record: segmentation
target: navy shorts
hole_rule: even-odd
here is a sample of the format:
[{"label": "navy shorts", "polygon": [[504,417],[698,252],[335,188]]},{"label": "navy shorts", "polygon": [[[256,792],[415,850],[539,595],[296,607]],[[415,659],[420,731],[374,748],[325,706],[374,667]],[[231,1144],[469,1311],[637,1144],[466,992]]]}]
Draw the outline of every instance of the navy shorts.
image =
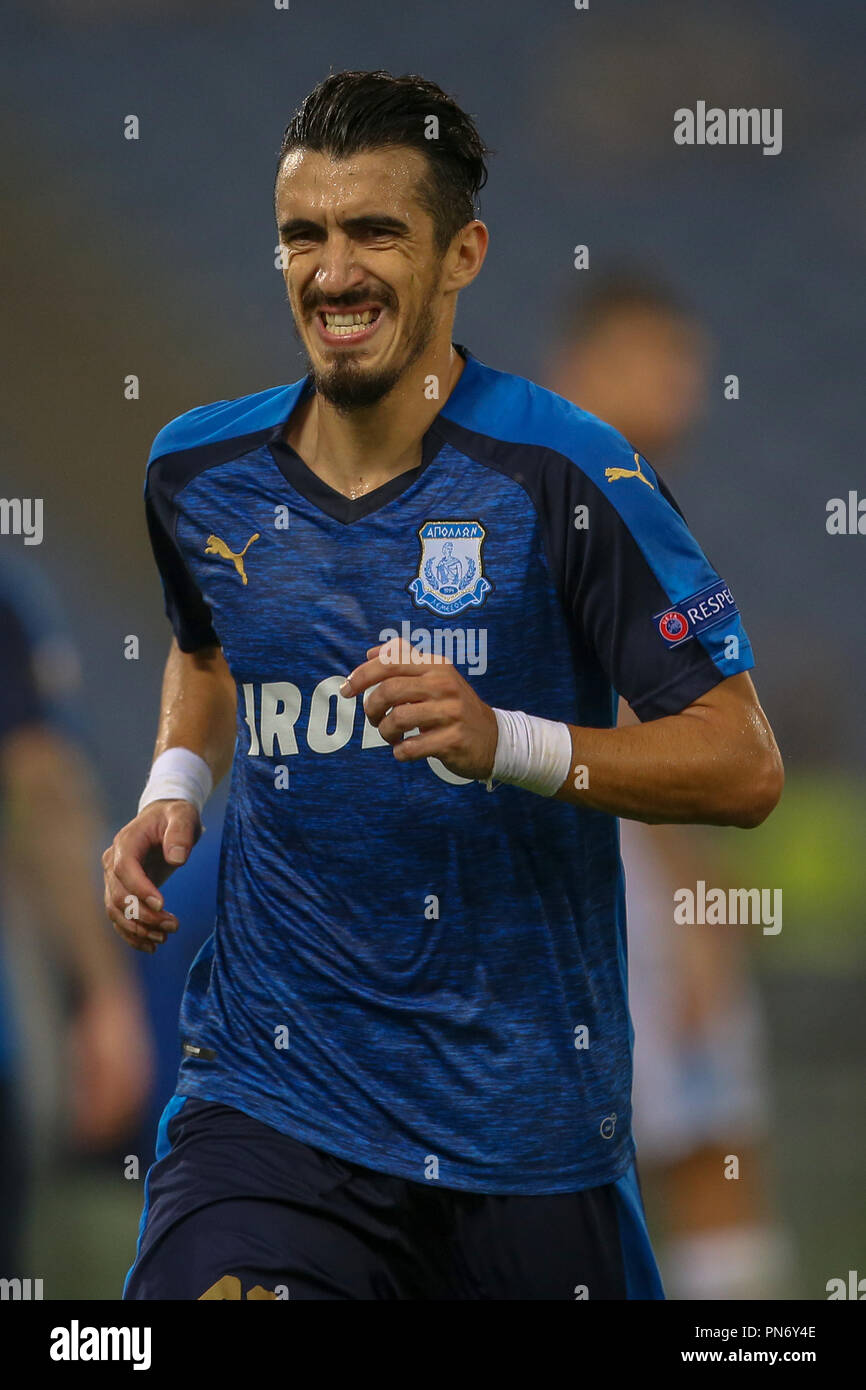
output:
[{"label": "navy shorts", "polygon": [[649,1241],[634,1167],[615,1183],[571,1193],[552,1195],[488,1195],[407,1180],[377,1172],[308,1146],[235,1109],[195,1098],[174,1096],[162,1116],[155,1163],[147,1175],[137,1254],[123,1290],[127,1300],[278,1299],[566,1300],[659,1299],[664,1297]]}]

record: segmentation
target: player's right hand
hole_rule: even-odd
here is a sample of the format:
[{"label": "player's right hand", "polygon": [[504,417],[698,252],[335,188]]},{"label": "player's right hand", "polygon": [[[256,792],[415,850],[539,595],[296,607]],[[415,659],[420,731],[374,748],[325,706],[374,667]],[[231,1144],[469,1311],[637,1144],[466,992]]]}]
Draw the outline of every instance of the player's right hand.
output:
[{"label": "player's right hand", "polygon": [[102,856],[105,885],[104,899],[107,916],[118,933],[132,948],[152,954],[165,941],[167,933],[177,931],[178,921],[172,914],[165,912],[160,886],[177,867],[185,862],[202,832],[200,816],[193,803],[182,800],[152,801],[130,822],[120,830]]}]

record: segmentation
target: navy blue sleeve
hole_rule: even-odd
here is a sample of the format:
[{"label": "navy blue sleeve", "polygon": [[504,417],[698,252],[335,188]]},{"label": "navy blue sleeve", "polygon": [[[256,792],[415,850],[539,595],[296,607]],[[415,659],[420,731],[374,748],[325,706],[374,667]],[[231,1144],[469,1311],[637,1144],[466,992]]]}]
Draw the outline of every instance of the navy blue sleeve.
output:
[{"label": "navy blue sleeve", "polygon": [[471,356],[437,426],[458,448],[512,478],[529,494],[539,519],[541,542],[569,623],[575,661],[581,663],[585,681],[594,682],[600,706],[611,685],[644,721],[680,712],[722,680],[753,667],[752,651],[732,594],[696,543],[667,487],[617,430],[556,394],[525,379],[487,369]]},{"label": "navy blue sleeve", "polygon": [[534,448],[526,476],[539,514],[546,551],[569,621],[577,659],[588,673],[594,670],[625,699],[642,721],[680,712],[724,679],[754,666],[751,648],[730,589],[714,569],[691,534],[672,494],[651,467],[615,429],[560,402],[558,428],[551,431],[559,448]]},{"label": "navy blue sleeve", "polygon": [[180,649],[185,652],[192,652],[207,646],[219,645],[219,639],[213,627],[211,611],[184,560],[176,538],[177,511],[174,505],[171,455],[153,462],[148,469],[145,491],[146,515],[151,544],[163,587],[165,609]]},{"label": "navy blue sleeve", "polygon": [[642,721],[677,713],[729,676],[753,667],[752,650],[731,591],[700,549],[667,487],[649,465],[616,432],[603,425],[597,433],[589,432],[586,467],[571,467],[567,479],[570,532],[560,549],[564,595],[580,643],[592,654],[617,692],[625,698]]},{"label": "navy blue sleeve", "polygon": [[473,424],[478,420],[484,433],[448,418],[436,426],[459,449],[516,481],[529,494],[539,520],[542,545],[568,621],[575,656],[586,681],[594,682],[601,708],[611,687],[627,701],[642,721],[680,712],[726,678],[753,667],[752,650],[732,594],[697,544],[668,488],[617,430],[562,399],[521,379],[489,372],[492,380],[481,403],[464,412]]}]

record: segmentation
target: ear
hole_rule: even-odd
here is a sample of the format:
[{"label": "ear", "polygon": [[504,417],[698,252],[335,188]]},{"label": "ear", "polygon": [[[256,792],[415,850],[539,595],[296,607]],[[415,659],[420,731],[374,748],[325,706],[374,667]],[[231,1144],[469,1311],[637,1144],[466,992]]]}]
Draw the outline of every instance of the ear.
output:
[{"label": "ear", "polygon": [[469,222],[456,233],[446,253],[446,267],[442,287],[447,290],[459,291],[471,284],[481,270],[486,254],[489,242],[489,233],[485,224],[477,218]]}]

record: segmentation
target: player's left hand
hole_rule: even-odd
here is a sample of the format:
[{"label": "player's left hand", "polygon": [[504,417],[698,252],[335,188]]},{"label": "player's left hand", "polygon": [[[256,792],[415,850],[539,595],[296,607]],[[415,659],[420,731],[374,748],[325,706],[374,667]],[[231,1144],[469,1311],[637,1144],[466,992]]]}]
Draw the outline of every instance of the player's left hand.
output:
[{"label": "player's left hand", "polygon": [[[362,696],[366,717],[392,747],[395,759],[404,763],[436,756],[452,774],[485,781],[492,773],[498,737],[498,724],[492,708],[481,700],[451,662],[440,656],[420,654],[402,639],[396,638],[367,650],[367,660],[350,673],[340,691],[345,696]],[[420,732],[406,738],[416,728]]]}]

